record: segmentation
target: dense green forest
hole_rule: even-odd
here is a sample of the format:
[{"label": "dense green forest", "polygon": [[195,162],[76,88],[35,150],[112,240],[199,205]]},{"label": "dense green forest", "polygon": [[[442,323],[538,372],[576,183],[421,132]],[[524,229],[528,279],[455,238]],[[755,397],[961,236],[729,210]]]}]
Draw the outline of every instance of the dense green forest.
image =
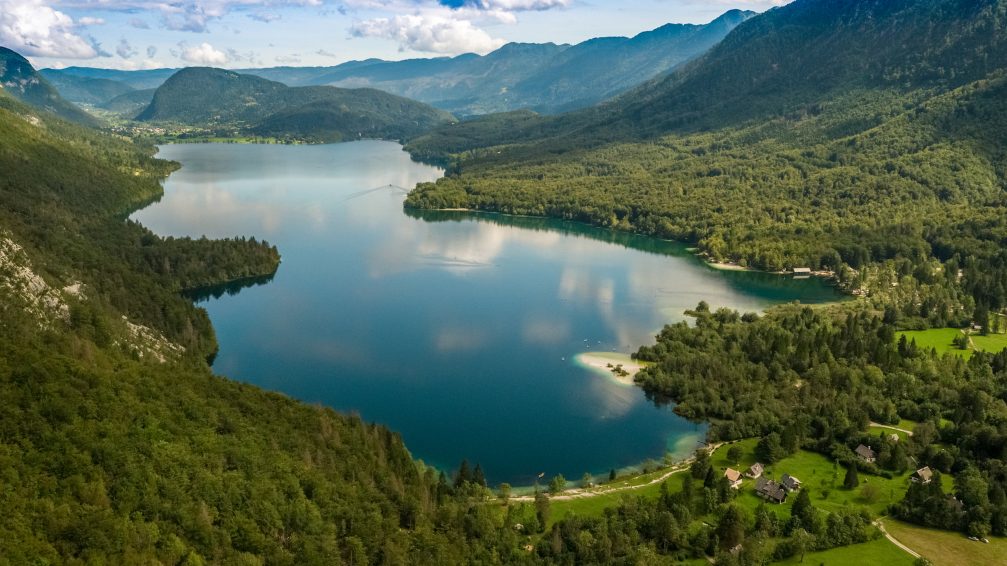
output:
[{"label": "dense green forest", "polygon": [[98,120],[66,100],[54,86],[35,70],[31,63],[19,54],[0,45],[0,86],[9,94],[29,104],[43,109],[75,122],[95,126],[99,124]]},{"label": "dense green forest", "polygon": [[[989,333],[1007,304],[1007,205],[1004,201],[1007,149],[1007,3],[1002,0],[800,0],[745,22],[701,60],[600,107],[551,119],[522,111],[440,128],[409,146],[418,158],[447,160],[451,176],[413,191],[407,205],[418,209],[467,208],[562,218],[694,242],[711,258],[771,270],[805,266],[834,272],[839,285],[868,297],[826,308],[779,307],[761,315],[697,306],[690,322],[668,326],[635,356],[650,363],[635,379],[652,400],[709,427],[710,442],[753,439],[757,458],[768,465],[804,451],[830,460],[849,491],[864,477],[888,479],[925,465],[935,472],[933,482],[908,484],[885,512],[909,522],[981,536],[1007,534],[1007,352],[945,355],[898,336],[898,330],[951,325]],[[0,406],[0,563],[344,564],[648,564],[712,558],[719,564],[760,564],[879,537],[867,507],[825,508],[804,488],[786,510],[746,507],[704,451],[656,497],[631,497],[594,515],[550,517],[550,496],[538,489],[529,503],[508,503],[508,489],[492,498],[480,469],[463,464],[453,478],[413,460],[400,438],[385,428],[213,375],[206,363],[217,347],[207,313],[186,298],[269,277],[280,267],[279,249],[250,237],[219,240],[159,237],[126,216],[161,196],[161,180],[177,166],[153,157],[153,147],[65,121],[0,91]],[[912,436],[869,433],[871,423],[892,424],[915,422]],[[310,117],[277,108],[285,123],[318,126]],[[873,462],[856,456],[862,443],[877,451]]]},{"label": "dense green forest", "polygon": [[[280,261],[275,247],[244,237],[221,241],[160,238],[124,216],[131,210],[161,195],[160,179],[176,165],[152,158],[152,149],[68,123],[0,94],[0,340],[0,524],[0,564],[124,563],[205,564],[460,563],[480,556],[487,563],[513,562],[499,552],[519,552],[515,532],[499,528],[498,521],[472,523],[482,505],[459,485],[458,491],[410,456],[397,435],[383,428],[212,375],[204,359],[217,348],[206,313],[181,295],[182,290],[275,272]],[[462,524],[501,542],[479,542]]]},{"label": "dense green forest", "polygon": [[[713,312],[703,303],[694,312],[695,326],[682,323],[664,328],[655,345],[642,348],[636,356],[656,363],[637,376],[637,382],[658,402],[676,401],[675,411],[692,419],[711,421],[710,437],[725,440],[762,436],[762,459],[770,463],[801,447],[822,453],[845,466],[856,466],[867,472],[900,471],[926,465],[947,474],[954,472],[961,509],[948,498],[921,497],[911,487],[897,514],[939,528],[967,530],[976,536],[1007,534],[1007,477],[1003,460],[1007,450],[1007,351],[996,354],[978,353],[967,362],[955,355],[941,355],[895,336],[894,316],[889,312],[889,322],[869,311],[840,308],[833,312],[797,307],[779,308],[762,317],[721,309]],[[890,442],[866,434],[869,422],[897,424],[902,418],[920,422],[907,442]],[[876,463],[861,462],[852,451],[860,444],[873,445],[879,455]]]},{"label": "dense green forest", "polygon": [[[407,146],[418,158],[448,161],[450,176],[411,193],[407,206],[422,208],[464,208],[565,218],[618,229],[693,242],[710,258],[768,270],[806,267],[836,271],[851,290],[871,284],[861,268],[891,260],[908,260],[933,272],[931,261],[998,266],[1004,215],[1007,78],[1006,3],[993,0],[956,1],[942,0],[828,2],[801,0],[744,22],[720,44],[687,68],[595,108],[558,117],[493,116],[438,129]],[[965,279],[965,288],[983,287],[976,299],[993,307],[1004,303],[995,283]]]},{"label": "dense green forest", "polygon": [[135,117],[141,121],[186,125],[230,135],[250,133],[254,135],[322,142],[336,142],[364,138],[400,139],[415,136],[436,126],[455,121],[451,115],[422,103],[372,89],[345,89],[325,86],[293,87],[258,77],[212,68],[187,68],[177,72],[155,91],[151,103]]}]

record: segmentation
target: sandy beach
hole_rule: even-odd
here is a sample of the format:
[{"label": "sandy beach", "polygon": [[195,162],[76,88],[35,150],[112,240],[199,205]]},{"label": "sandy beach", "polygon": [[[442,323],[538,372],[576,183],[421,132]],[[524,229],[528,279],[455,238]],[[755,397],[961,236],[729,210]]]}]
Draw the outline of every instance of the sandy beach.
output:
[{"label": "sandy beach", "polygon": [[[644,363],[632,359],[630,355],[612,352],[585,352],[575,356],[575,361],[581,365],[590,368],[622,385],[633,386],[635,375],[644,367]],[[627,375],[616,375],[611,369],[621,364]]]}]

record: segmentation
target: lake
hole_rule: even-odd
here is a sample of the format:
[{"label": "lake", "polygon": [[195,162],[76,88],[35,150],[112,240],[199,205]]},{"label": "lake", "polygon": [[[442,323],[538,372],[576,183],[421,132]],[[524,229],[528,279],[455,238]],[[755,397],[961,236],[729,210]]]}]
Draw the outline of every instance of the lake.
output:
[{"label": "lake", "polygon": [[786,301],[821,302],[838,298],[832,287],[816,279],[801,280],[761,273],[717,271],[706,266],[680,244],[551,220],[457,213],[408,213],[401,207],[407,188],[440,177],[440,169],[413,162],[398,144],[366,140],[346,144],[302,146],[217,144],[164,145],[159,155],[184,165],[166,180],[164,199],[132,216],[159,234],[218,237],[253,236],[277,245],[284,259],[275,277],[267,283],[207,296],[202,301],[215,326],[221,349],[213,367],[218,373],[307,401],[358,414],[400,432],[414,456],[447,471],[464,459],[481,464],[492,483],[530,484],[539,473],[578,479],[586,472],[603,474],[672,452],[681,458],[696,448],[706,429],[649,402],[638,388],[619,383],[606,372],[580,366],[573,358],[587,351],[629,353],[652,340],[663,324],[681,320],[699,301],[749,311]]}]

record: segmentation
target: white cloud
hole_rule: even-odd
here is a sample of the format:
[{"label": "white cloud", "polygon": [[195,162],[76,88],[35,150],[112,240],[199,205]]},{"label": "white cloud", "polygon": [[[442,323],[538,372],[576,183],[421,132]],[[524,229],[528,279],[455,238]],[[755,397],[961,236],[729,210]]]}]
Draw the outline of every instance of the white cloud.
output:
[{"label": "white cloud", "polygon": [[180,45],[181,49],[180,58],[186,62],[203,65],[214,66],[225,65],[228,61],[228,56],[223,52],[216,49],[209,43],[204,42],[199,45],[194,47]]},{"label": "white cloud", "polygon": [[571,4],[571,0],[476,0],[468,4],[481,9],[492,10],[521,11],[542,11],[557,8],[566,7]]},{"label": "white cloud", "polygon": [[42,0],[0,0],[0,44],[28,56],[72,58],[92,58],[98,53],[90,43],[75,32],[75,23],[70,16],[43,4]]},{"label": "white cloud", "polygon": [[469,52],[486,53],[502,46],[505,41],[491,37],[486,31],[475,26],[469,21],[433,15],[421,15],[415,14],[388,18],[377,18],[356,23],[351,28],[350,33],[355,37],[378,37],[397,41],[400,48],[433,53],[454,54]]},{"label": "white cloud", "polygon": [[[135,0],[54,0],[52,3],[80,10],[99,10],[115,12],[152,12],[160,14],[162,26],[169,30],[205,33],[210,22],[222,18],[234,10],[251,10],[272,7],[297,6],[322,6],[324,0],[159,0],[155,1]],[[272,21],[279,18],[279,14],[259,11],[249,16],[264,21]],[[141,28],[147,25],[145,21],[134,17],[130,24]]]},{"label": "white cloud", "polygon": [[282,64],[286,65],[300,63],[302,60],[300,54],[290,54],[292,55],[280,56],[275,57],[275,61]]},{"label": "white cloud", "polygon": [[152,45],[151,45],[147,47],[146,51],[148,58],[153,58],[156,54],[158,50],[156,46]]},{"label": "white cloud", "polygon": [[502,46],[506,41],[493,37],[479,26],[490,24],[501,24],[512,25],[518,22],[518,12],[539,11],[568,7],[574,0],[470,0],[453,7],[454,3],[435,0],[343,0],[347,6],[355,10],[393,12],[394,16],[368,18],[351,25],[350,34],[354,37],[376,37],[398,41],[399,49],[448,54],[457,54],[467,52],[486,53]]},{"label": "white cloud", "polygon": [[320,49],[315,52],[318,55],[325,57],[333,58],[337,58],[339,56],[335,53],[331,52],[324,49]]},{"label": "white cloud", "polygon": [[78,19],[77,24],[81,26],[89,26],[102,25],[106,23],[105,19],[94,17],[89,17],[85,16]]}]

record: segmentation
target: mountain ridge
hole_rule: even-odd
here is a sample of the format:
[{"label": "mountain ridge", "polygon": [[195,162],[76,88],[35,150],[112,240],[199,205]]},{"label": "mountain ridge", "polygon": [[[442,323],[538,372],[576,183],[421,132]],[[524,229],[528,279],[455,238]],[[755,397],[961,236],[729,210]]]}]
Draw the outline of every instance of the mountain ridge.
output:
[{"label": "mountain ridge", "polygon": [[344,89],[326,86],[292,87],[260,77],[207,67],[192,67],[177,72],[155,91],[150,104],[135,117],[139,121],[169,122],[205,128],[230,127],[255,134],[330,142],[367,137],[402,139],[417,135],[439,124],[453,121],[452,115],[421,103],[372,89]]},{"label": "mountain ridge", "polygon": [[98,125],[99,121],[62,97],[58,91],[21,55],[10,49],[0,46],[0,87],[16,98],[32,106],[52,113],[68,120],[92,126]]},{"label": "mountain ridge", "polygon": [[[467,53],[452,57],[417,58],[394,61],[371,59],[349,61],[336,66],[280,67],[234,69],[238,73],[258,76],[294,87],[327,85],[348,88],[370,87],[420,101],[459,115],[472,115],[529,108],[538,112],[551,114],[589,106],[666,72],[702,53],[717,43],[734,27],[753,16],[755,12],[730,10],[707,24],[668,24],[627,37],[621,36],[600,37],[573,44],[511,42],[485,55]],[[111,80],[138,90],[158,87],[179,69],[131,71],[69,67],[54,72],[64,77]]]}]

